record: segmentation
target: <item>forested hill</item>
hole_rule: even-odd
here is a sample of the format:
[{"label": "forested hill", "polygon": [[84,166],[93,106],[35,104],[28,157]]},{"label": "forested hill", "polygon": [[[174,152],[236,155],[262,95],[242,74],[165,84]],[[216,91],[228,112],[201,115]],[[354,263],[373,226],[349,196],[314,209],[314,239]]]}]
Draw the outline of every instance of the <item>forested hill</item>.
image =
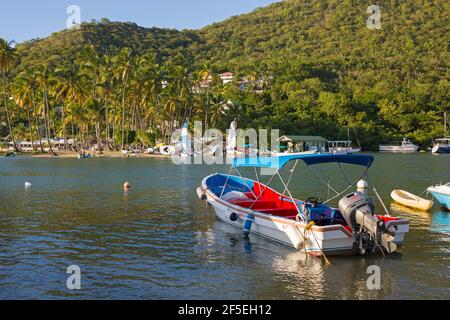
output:
[{"label": "forested hill", "polygon": [[[286,0],[197,30],[175,30],[142,28],[132,23],[119,23],[106,20],[83,24],[82,29],[58,32],[45,39],[27,42],[18,46],[22,66],[39,64],[44,60],[73,61],[81,48],[91,43],[102,54],[113,54],[123,47],[130,47],[135,55],[141,55],[149,51],[156,53],[160,62],[182,61],[192,75],[201,71],[206,62],[210,62],[213,74],[229,71],[234,72],[237,80],[243,78],[259,80],[258,93],[253,90],[240,91],[229,88],[210,88],[217,100],[231,100],[236,106],[218,121],[225,126],[234,117],[239,117],[243,126],[280,128],[284,133],[299,134],[319,134],[331,139],[345,138],[348,126],[357,128],[364,143],[369,146],[392,139],[406,136],[426,145],[435,137],[443,135],[442,113],[450,109],[449,86],[450,1],[444,0],[390,0],[378,1],[381,11],[381,30],[369,29],[366,23],[370,15],[366,10],[374,1],[356,0]],[[200,109],[198,117],[204,116]]]},{"label": "forested hill", "polygon": [[112,22],[106,19],[97,22],[83,23],[79,29],[65,30],[53,34],[48,38],[29,41],[18,46],[18,50],[22,57],[22,63],[37,62],[48,59],[61,60],[70,60],[75,59],[81,48],[92,44],[100,54],[114,54],[119,50],[126,47],[131,48],[135,55],[141,55],[149,51],[157,53],[159,59],[162,61],[180,54],[187,57],[191,56],[187,48],[191,46],[195,47],[194,43],[200,42],[200,38],[195,31],[180,31],[172,29],[150,28],[141,27],[133,23]]},{"label": "forested hill", "polygon": [[448,1],[402,0],[378,1],[381,11],[381,30],[370,30],[366,23],[370,15],[365,11],[374,1],[348,0],[287,0],[255,11],[249,14],[242,15],[207,27],[200,31],[200,35],[206,41],[207,49],[217,62],[240,66],[244,62],[270,61],[281,59],[292,61],[301,58],[319,63],[332,64],[339,70],[354,69],[372,69],[379,75],[378,70],[385,68],[395,68],[399,75],[414,76],[431,71],[430,77],[443,75],[447,71],[450,16],[450,6]]}]

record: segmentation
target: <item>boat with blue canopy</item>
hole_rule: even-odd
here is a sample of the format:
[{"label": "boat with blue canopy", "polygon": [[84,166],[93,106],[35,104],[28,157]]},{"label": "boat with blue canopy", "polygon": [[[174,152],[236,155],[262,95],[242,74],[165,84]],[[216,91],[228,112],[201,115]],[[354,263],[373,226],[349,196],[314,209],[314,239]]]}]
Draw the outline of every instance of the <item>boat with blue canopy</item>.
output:
[{"label": "boat with blue canopy", "polygon": [[[351,255],[375,252],[393,253],[404,241],[404,236],[409,230],[409,221],[392,217],[384,204],[385,214],[376,214],[374,202],[367,194],[368,171],[374,162],[373,156],[360,154],[304,154],[302,155],[287,155],[275,157],[257,157],[237,158],[233,160],[228,174],[215,173],[205,178],[197,191],[198,197],[213,207],[218,219],[242,229],[244,236],[257,235],[282,243],[309,254],[323,257],[341,255]],[[325,201],[315,197],[302,200],[295,198],[289,189],[300,163],[309,168],[326,187],[334,193]],[[346,185],[344,190],[339,191],[317,172],[316,167],[325,164],[336,165],[342,174]],[[344,167],[348,165],[356,166],[362,169],[355,181],[351,180]],[[244,178],[240,171],[246,168],[254,168],[255,179]],[[275,179],[280,181],[283,189],[280,193],[271,187]],[[264,185],[257,170],[264,170],[268,180]],[[287,179],[279,173],[287,167],[291,168]],[[333,201],[338,201],[338,207],[330,206]],[[350,191],[357,186],[363,188],[355,192]],[[372,189],[382,203],[381,198],[375,188]]]}]

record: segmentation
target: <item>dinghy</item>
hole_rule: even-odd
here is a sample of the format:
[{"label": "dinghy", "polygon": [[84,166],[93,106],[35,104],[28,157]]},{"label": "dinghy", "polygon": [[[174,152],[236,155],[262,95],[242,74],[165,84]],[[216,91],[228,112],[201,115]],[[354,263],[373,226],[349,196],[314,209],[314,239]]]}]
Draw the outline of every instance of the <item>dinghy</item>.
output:
[{"label": "dinghy", "polygon": [[[316,256],[329,256],[364,254],[381,250],[388,253],[396,252],[398,246],[403,244],[405,235],[409,230],[409,221],[393,217],[388,214],[384,215],[376,214],[373,201],[364,193],[350,191],[365,177],[374,160],[370,155],[343,155],[317,154],[315,155],[296,155],[276,157],[237,158],[233,160],[229,174],[214,174],[205,178],[197,191],[199,198],[212,206],[218,219],[242,229],[244,236],[253,234],[267,238]],[[301,161],[316,174],[315,166],[332,163],[338,165],[349,183],[345,190],[339,192],[322,178],[319,179],[336,194],[325,202],[313,196],[305,200],[295,199],[289,189],[295,170]],[[343,170],[343,164],[359,166],[364,168],[362,175],[352,183]],[[238,170],[242,167],[255,167],[256,180],[244,178]],[[271,170],[270,178],[266,184],[262,183],[257,169]],[[285,181],[279,171],[284,168],[293,163],[289,179]],[[280,180],[284,188],[281,193],[269,187],[276,178]],[[331,207],[329,203],[340,199],[338,208]],[[233,170],[237,172],[237,176],[231,174]]]},{"label": "dinghy", "polygon": [[411,193],[403,190],[394,190],[391,194],[392,199],[398,203],[407,207],[414,208],[420,210],[427,211],[431,209],[433,207],[434,203],[433,201],[422,198]]}]

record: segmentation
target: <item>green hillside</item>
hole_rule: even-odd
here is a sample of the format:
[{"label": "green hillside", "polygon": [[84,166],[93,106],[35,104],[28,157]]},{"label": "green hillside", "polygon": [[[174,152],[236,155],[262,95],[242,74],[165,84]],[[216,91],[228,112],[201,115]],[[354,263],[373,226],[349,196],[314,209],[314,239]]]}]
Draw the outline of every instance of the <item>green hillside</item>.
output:
[{"label": "green hillside", "polygon": [[[434,137],[443,135],[442,116],[444,111],[450,111],[449,88],[450,3],[444,0],[392,0],[380,2],[381,14],[381,30],[370,30],[366,24],[370,14],[366,12],[372,1],[344,0],[285,0],[198,30],[146,29],[131,23],[119,23],[106,20],[83,24],[81,29],[61,31],[45,39],[29,41],[18,46],[15,68],[7,72],[13,84],[22,70],[38,70],[48,63],[49,73],[72,65],[78,90],[76,103],[60,94],[61,86],[56,85],[48,94],[50,122],[56,127],[50,131],[59,134],[66,129],[61,114],[51,109],[57,105],[67,105],[69,117],[74,113],[74,104],[88,115],[94,102],[102,111],[108,104],[110,114],[83,129],[72,122],[72,132],[78,135],[82,130],[84,139],[95,133],[100,139],[119,134],[111,131],[110,123],[128,132],[142,131],[175,120],[181,123],[186,118],[204,121],[205,125],[225,128],[234,117],[240,118],[240,126],[278,128],[285,134],[318,134],[331,139],[345,138],[348,126],[356,128],[365,148],[376,148],[378,143],[407,136],[427,147]],[[99,65],[99,81],[88,81],[84,75],[83,64],[92,64],[79,54],[92,46]],[[11,104],[14,124],[28,123],[25,111]],[[227,70],[235,73],[235,83],[223,86],[217,76]],[[126,81],[113,71],[122,68],[124,60],[130,62]],[[207,76],[214,78],[208,90],[194,90]],[[224,111],[217,107],[221,101],[231,101],[235,106]],[[37,87],[37,106],[44,104],[42,88]],[[45,108],[41,107],[36,117],[45,118]],[[239,89],[238,82],[247,78],[245,89]],[[165,80],[169,85],[164,88],[154,84]]]},{"label": "green hillside", "polygon": [[189,56],[188,46],[192,46],[200,41],[199,36],[194,32],[185,31],[181,32],[173,29],[145,28],[139,26],[134,23],[130,23],[112,22],[106,19],[97,22],[83,23],[80,29],[64,30],[53,34],[48,38],[29,41],[18,46],[19,53],[22,58],[22,63],[34,63],[51,58],[58,60],[74,60],[81,49],[92,43],[100,54],[113,54],[119,50],[126,47],[131,48],[136,55],[143,54],[149,51],[153,51],[157,53],[159,58],[162,60],[181,54]]}]

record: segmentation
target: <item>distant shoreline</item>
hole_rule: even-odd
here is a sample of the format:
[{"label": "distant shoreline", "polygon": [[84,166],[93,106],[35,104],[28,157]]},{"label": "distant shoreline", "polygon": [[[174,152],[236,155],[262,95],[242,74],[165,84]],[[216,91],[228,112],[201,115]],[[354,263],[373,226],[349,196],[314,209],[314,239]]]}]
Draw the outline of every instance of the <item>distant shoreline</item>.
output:
[{"label": "distant shoreline", "polygon": [[[49,153],[27,152],[22,152],[16,153],[16,156],[32,158],[72,158],[76,159],[78,156],[78,152],[62,151],[56,151],[57,156]],[[101,154],[97,153],[97,154],[91,158],[170,158],[170,156],[163,155],[143,154],[138,154],[126,155],[121,152],[111,151],[105,151]],[[0,153],[0,157],[4,157],[7,153],[3,151]]]}]

